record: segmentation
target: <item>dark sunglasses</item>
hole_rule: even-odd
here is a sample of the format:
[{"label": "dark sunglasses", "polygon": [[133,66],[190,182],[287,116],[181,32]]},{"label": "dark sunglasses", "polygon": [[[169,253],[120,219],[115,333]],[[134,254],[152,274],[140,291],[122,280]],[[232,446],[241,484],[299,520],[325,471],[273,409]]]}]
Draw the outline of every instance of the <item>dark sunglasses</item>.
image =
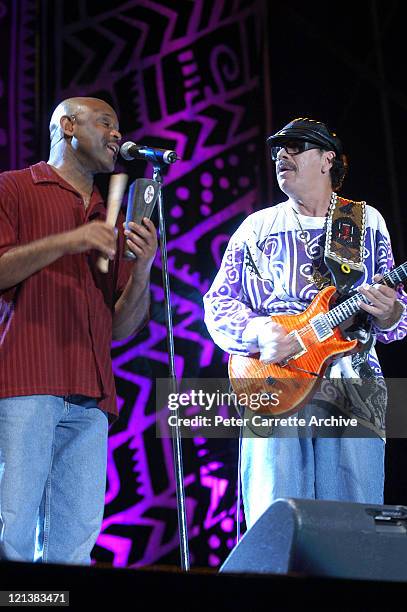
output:
[{"label": "dark sunglasses", "polygon": [[300,140],[294,140],[290,141],[287,141],[283,144],[276,146],[271,146],[271,159],[276,162],[279,151],[284,148],[288,155],[297,155],[307,150],[314,149],[320,149],[321,147],[314,143],[306,141]]}]

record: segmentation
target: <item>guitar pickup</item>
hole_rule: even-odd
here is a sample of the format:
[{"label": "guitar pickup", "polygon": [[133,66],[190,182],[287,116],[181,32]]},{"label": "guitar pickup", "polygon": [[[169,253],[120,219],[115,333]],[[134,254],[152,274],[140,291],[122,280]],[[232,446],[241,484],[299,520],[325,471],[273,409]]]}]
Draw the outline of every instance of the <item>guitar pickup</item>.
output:
[{"label": "guitar pickup", "polygon": [[283,367],[284,366],[291,360],[295,360],[307,352],[307,350],[304,343],[297,330],[294,330],[287,335],[289,336],[295,337],[295,338],[298,344],[298,351],[292,355],[289,356],[278,364]]},{"label": "guitar pickup", "polygon": [[333,331],[329,324],[324,315],[319,314],[309,320],[309,324],[310,324],[319,342],[323,342],[328,338],[333,335]]}]

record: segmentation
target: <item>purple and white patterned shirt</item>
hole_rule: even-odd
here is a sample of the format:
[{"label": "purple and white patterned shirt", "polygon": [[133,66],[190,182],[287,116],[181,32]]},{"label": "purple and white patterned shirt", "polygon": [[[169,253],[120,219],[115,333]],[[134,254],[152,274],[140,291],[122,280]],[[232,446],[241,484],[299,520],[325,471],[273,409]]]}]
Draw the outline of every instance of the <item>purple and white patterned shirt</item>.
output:
[{"label": "purple and white patterned shirt", "polygon": [[[209,290],[204,297],[205,323],[215,343],[228,353],[248,356],[260,352],[255,338],[245,332],[249,322],[260,317],[265,321],[273,314],[297,314],[305,310],[319,291],[309,277],[313,270],[312,260],[323,276],[330,276],[323,258],[324,252],[325,217],[298,216],[301,227],[306,232],[307,240],[301,240],[301,233],[291,199],[281,203],[254,213],[245,220],[231,238],[225,252],[221,266]],[[384,219],[378,211],[370,206],[366,206],[366,232],[364,252],[363,273],[354,288],[364,283],[373,284],[373,275],[387,273],[394,265],[389,235]],[[382,330],[373,325],[374,338],[385,343],[404,338],[407,334],[406,293],[399,290],[399,300],[404,304],[404,311],[399,321],[389,330]],[[328,374],[333,378],[359,378],[355,357],[350,355],[335,360]],[[366,359],[377,377],[383,376],[373,343]],[[380,417],[372,420],[372,414],[361,416],[361,420],[370,422],[373,429],[384,431],[384,408]]]}]

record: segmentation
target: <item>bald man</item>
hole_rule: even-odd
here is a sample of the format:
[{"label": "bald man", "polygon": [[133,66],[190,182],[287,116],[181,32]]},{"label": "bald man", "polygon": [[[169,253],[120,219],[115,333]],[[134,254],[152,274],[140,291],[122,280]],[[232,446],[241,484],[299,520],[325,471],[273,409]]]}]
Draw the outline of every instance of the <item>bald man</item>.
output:
[{"label": "bald man", "polygon": [[[116,419],[117,409],[110,353],[111,339],[122,339],[138,331],[148,320],[150,270],[158,246],[155,227],[147,218],[124,231],[121,215],[115,230],[105,222],[106,208],[94,183],[96,173],[111,173],[114,169],[121,137],[116,113],[107,102],[93,98],[71,98],[57,105],[50,122],[50,154],[48,162],[40,162],[26,169],[0,174],[0,559],[87,564],[101,525],[104,505],[108,420]],[[110,259],[108,274],[102,274],[96,264],[101,253]],[[137,256],[134,263],[122,261],[124,242]]]}]

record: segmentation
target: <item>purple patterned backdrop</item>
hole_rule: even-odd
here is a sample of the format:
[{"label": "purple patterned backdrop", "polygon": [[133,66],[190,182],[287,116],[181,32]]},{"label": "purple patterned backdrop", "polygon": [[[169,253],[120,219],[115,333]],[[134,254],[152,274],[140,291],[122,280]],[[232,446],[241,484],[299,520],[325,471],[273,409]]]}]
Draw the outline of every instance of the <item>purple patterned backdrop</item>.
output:
[{"label": "purple patterned backdrop", "polygon": [[[40,107],[43,128],[55,103],[68,96],[87,95],[105,98],[117,109],[124,138],[175,149],[183,160],[171,167],[165,177],[169,264],[171,279],[177,376],[182,377],[226,376],[226,359],[213,345],[203,324],[202,297],[215,273],[230,234],[259,201],[258,161],[263,155],[263,96],[260,88],[261,26],[264,21],[264,0],[158,0],[42,2],[35,29],[41,23],[40,52],[36,57],[28,31],[35,2],[19,0],[10,13],[0,1],[0,28],[7,36],[10,61],[0,66],[0,161],[3,168],[20,167],[35,159],[33,118]],[[156,418],[162,407],[155,404],[155,378],[167,376],[166,336],[159,255],[152,270],[152,307],[150,325],[137,337],[113,344],[114,367],[121,414],[110,435],[105,520],[94,554],[95,560],[121,566],[139,566],[155,563],[178,563],[178,537],[171,441],[155,437]],[[217,567],[234,544],[237,440],[209,440],[198,438],[183,441],[185,480],[191,556],[193,565]],[[128,169],[132,178],[151,175],[151,168],[139,161]],[[41,96],[37,98],[32,65],[36,58],[41,70]]]},{"label": "purple patterned backdrop", "polygon": [[32,162],[35,156],[38,133],[36,134],[38,106],[37,102],[38,92],[38,82],[36,82],[36,64],[37,60],[35,36],[37,24],[36,5],[35,0],[19,0],[15,2],[10,1],[0,1],[0,48],[2,52],[2,60],[0,64],[0,171],[10,169],[23,167]]}]

